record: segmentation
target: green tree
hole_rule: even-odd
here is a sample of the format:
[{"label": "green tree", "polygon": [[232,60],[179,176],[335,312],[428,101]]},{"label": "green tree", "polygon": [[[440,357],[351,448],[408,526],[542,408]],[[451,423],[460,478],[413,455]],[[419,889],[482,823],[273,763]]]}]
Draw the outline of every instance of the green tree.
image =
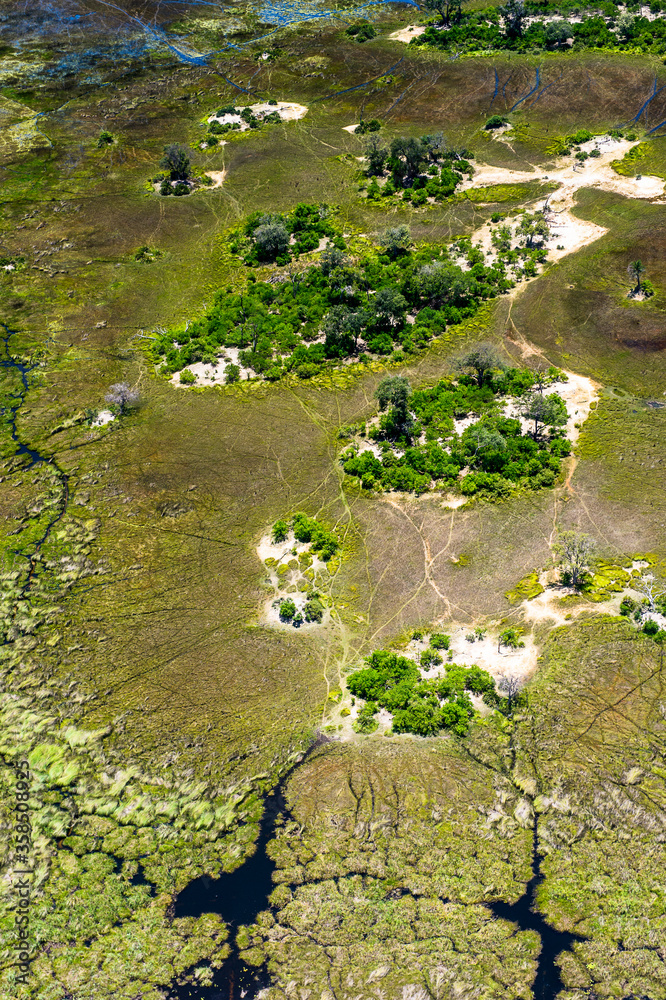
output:
[{"label": "green tree", "polygon": [[631,262],[627,269],[628,272],[636,282],[634,290],[636,292],[641,292],[641,279],[646,270],[645,267],[639,259],[635,261]]},{"label": "green tree", "polygon": [[427,152],[421,140],[413,137],[398,137],[391,143],[388,162],[390,166],[395,184],[402,184],[406,180],[411,180],[419,173],[423,165]]},{"label": "green tree", "polygon": [[367,324],[367,316],[363,310],[354,311],[345,305],[336,305],[330,310],[325,319],[323,329],[325,335],[324,350],[327,358],[334,358],[347,357],[357,349],[358,338],[361,332]]},{"label": "green tree", "polygon": [[290,240],[290,235],[283,221],[270,219],[264,222],[254,230],[253,238],[260,259],[268,261],[274,260],[288,251]]},{"label": "green tree", "polygon": [[525,213],[522,217],[519,225],[516,230],[517,234],[525,239],[525,243],[528,248],[533,248],[535,239],[539,238],[543,240],[547,240],[550,234],[550,229],[543,212],[540,211],[533,214]]},{"label": "green tree", "polygon": [[411,243],[411,238],[409,229],[405,224],[400,226],[387,228],[381,235],[378,240],[379,246],[383,253],[393,259],[395,259],[409,250]]},{"label": "green tree", "polygon": [[387,376],[379,384],[375,392],[375,397],[378,401],[380,411],[385,411],[389,406],[391,416],[396,426],[403,429],[407,426],[409,419],[408,405],[411,393],[410,383],[405,376]]},{"label": "green tree", "polygon": [[462,302],[468,299],[471,291],[471,283],[473,279],[468,273],[463,271],[455,264],[436,260],[429,264],[423,265],[416,274],[415,279],[416,286],[422,298],[433,308],[440,308],[444,303]]},{"label": "green tree", "polygon": [[537,392],[523,398],[520,414],[526,419],[534,421],[534,430],[533,434],[535,441],[539,435],[540,426],[561,426],[567,424],[568,416],[566,405],[560,396],[556,394],[543,395]]},{"label": "green tree", "polygon": [[279,519],[274,524],[272,528],[271,537],[272,542],[275,544],[285,541],[288,537],[289,527],[287,521],[283,519]]},{"label": "green tree", "polygon": [[470,0],[423,0],[422,8],[439,15],[443,24],[449,26],[451,23],[452,14],[456,21],[460,21],[462,14],[462,6]]},{"label": "green tree", "polygon": [[579,587],[582,581],[583,574],[589,569],[589,564],[596,547],[596,541],[588,534],[571,530],[559,532],[553,547],[555,552],[558,555],[566,575],[573,587]]},{"label": "green tree", "polygon": [[508,627],[500,633],[498,640],[498,652],[500,652],[502,645],[513,649],[523,648],[525,644],[521,638],[521,634],[520,630],[514,627]]},{"label": "green tree", "polygon": [[366,171],[369,176],[382,176],[388,155],[388,149],[382,142],[379,136],[375,134],[371,134],[368,138],[365,145],[365,154],[368,165]]},{"label": "green tree", "polygon": [[453,361],[453,370],[459,373],[469,375],[474,378],[480,388],[492,379],[493,372],[506,370],[508,366],[494,345],[486,341],[477,345]]},{"label": "green tree", "polygon": [[297,610],[294,601],[289,598],[281,600],[279,607],[279,617],[282,622],[290,622],[294,619]]},{"label": "green tree", "polygon": [[190,174],[190,158],[186,149],[178,144],[170,144],[164,147],[163,156],[160,162],[162,169],[169,171],[171,180],[187,180]]},{"label": "green tree", "polygon": [[526,12],[523,0],[508,0],[505,4],[498,7],[498,12],[504,19],[505,31],[507,38],[517,38],[522,37],[523,31],[523,22]]},{"label": "green tree", "polygon": [[385,287],[378,290],[373,301],[374,309],[381,325],[397,326],[401,325],[404,320],[407,308],[407,302],[403,295],[394,287]]},{"label": "green tree", "polygon": [[554,21],[545,25],[545,34],[546,46],[549,48],[560,48],[567,44],[568,40],[574,37],[573,29],[569,23],[563,20],[561,21]]}]

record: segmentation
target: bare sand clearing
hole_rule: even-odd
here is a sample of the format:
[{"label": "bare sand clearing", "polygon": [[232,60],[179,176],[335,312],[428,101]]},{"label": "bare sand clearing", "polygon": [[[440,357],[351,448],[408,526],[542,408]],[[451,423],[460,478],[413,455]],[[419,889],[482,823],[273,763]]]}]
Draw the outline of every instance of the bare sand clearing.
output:
[{"label": "bare sand clearing", "polygon": [[410,42],[412,38],[422,35],[426,30],[425,26],[415,25],[411,25],[389,34],[388,39],[395,40],[406,43]]},{"label": "bare sand clearing", "polygon": [[[248,106],[256,118],[262,119],[273,113],[278,112],[283,122],[302,119],[308,111],[308,107],[292,102],[278,102],[274,104],[260,103]],[[249,129],[249,124],[243,120],[239,112],[220,115],[214,114],[207,119],[209,123],[216,121],[222,124],[237,124],[242,132]],[[238,105],[239,108],[244,106]]]},{"label": "bare sand clearing", "polygon": [[214,183],[209,188],[209,190],[216,188],[218,188],[222,186],[226,177],[227,170],[225,169],[219,171],[207,171],[207,175],[212,178]]},{"label": "bare sand clearing", "polygon": [[224,384],[226,380],[226,372],[229,365],[237,365],[240,369],[239,380],[248,380],[255,376],[254,371],[241,365],[239,358],[240,348],[225,348],[223,355],[218,358],[217,364],[212,364],[205,362],[198,362],[187,365],[185,370],[191,371],[196,376],[196,382],[191,385],[186,385],[180,382],[180,372],[174,373],[169,382],[173,385],[182,388],[191,388],[195,386],[207,386]]},{"label": "bare sand clearing", "polygon": [[[576,192],[581,188],[598,188],[632,198],[651,200],[660,199],[664,194],[664,179],[654,176],[624,177],[615,173],[611,165],[612,161],[621,158],[638,143],[606,138],[591,140],[580,147],[587,152],[597,148],[601,156],[581,162],[568,158],[560,158],[557,167],[546,170],[520,171],[480,164],[472,177],[462,185],[462,190],[501,184],[515,184],[538,180],[555,182],[561,186],[546,199],[546,215],[551,227],[551,237],[544,245],[549,250],[549,261],[555,261],[588,245],[605,234],[608,230],[593,223],[578,219],[570,211],[574,204]],[[473,241],[480,242],[484,250],[490,251],[490,227],[484,227],[472,236]],[[544,207],[541,200],[532,207]]]}]

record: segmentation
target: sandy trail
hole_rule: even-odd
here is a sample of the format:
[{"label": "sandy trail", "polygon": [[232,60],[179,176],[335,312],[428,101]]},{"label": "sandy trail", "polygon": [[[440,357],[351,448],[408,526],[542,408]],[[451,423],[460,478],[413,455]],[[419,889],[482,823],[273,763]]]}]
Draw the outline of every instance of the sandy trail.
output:
[{"label": "sandy trail", "polygon": [[[546,214],[551,227],[551,235],[544,245],[549,251],[549,261],[554,262],[569,254],[577,251],[605,235],[606,229],[591,222],[578,219],[571,213],[577,191],[582,188],[597,188],[631,198],[650,200],[660,199],[664,194],[664,179],[654,176],[624,177],[615,173],[611,165],[613,160],[621,159],[637,142],[607,138],[591,140],[580,147],[584,152],[599,149],[600,156],[582,162],[567,158],[560,158],[555,169],[523,171],[479,164],[473,177],[463,183],[461,190],[501,184],[516,184],[539,180],[559,183],[559,188],[546,199]],[[472,241],[480,243],[485,252],[491,252],[490,227],[485,226],[472,235]]]}]

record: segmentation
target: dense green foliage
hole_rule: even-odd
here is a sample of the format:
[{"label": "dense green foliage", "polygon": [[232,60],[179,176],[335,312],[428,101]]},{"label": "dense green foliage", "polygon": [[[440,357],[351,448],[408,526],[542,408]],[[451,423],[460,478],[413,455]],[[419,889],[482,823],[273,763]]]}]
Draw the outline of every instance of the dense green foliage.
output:
[{"label": "dense green foliage", "polygon": [[312,549],[324,561],[328,561],[339,548],[339,543],[334,533],[328,530],[315,519],[299,512],[295,514],[289,523],[283,519],[276,520],[271,531],[271,538],[274,544],[287,540],[289,530],[293,530],[295,538],[298,542],[310,544]]},{"label": "dense green foliage", "polygon": [[[393,714],[393,732],[398,733],[412,733],[423,736],[431,736],[444,729],[448,729],[461,736],[466,734],[475,713],[468,692],[483,695],[488,704],[497,705],[501,702],[496,693],[494,681],[487,672],[475,666],[469,668],[452,663],[445,666],[445,675],[439,679],[423,680],[414,661],[391,651],[380,650],[373,653],[366,659],[366,666],[350,675],[347,680],[348,690],[356,697],[364,699],[366,703],[359,714],[357,731],[368,732],[373,731],[372,717],[380,706]],[[432,650],[426,650],[421,657],[421,664],[426,670],[441,663],[441,657]]]},{"label": "dense green foliage", "polygon": [[396,137],[387,147],[376,134],[371,136],[366,145],[366,175],[371,178],[369,185],[361,185],[369,201],[378,202],[393,195],[418,207],[425,204],[428,200],[443,201],[452,196],[466,174],[472,175],[474,170],[469,161],[474,156],[469,150],[448,148],[442,132],[419,137]]},{"label": "dense green foliage", "polygon": [[[365,353],[385,356],[396,350],[408,352],[423,348],[447,327],[475,314],[481,303],[510,289],[521,272],[535,273],[535,262],[545,258],[546,250],[498,248],[497,259],[486,265],[484,252],[462,237],[449,246],[431,245],[410,249],[408,229],[399,227],[383,236],[379,245],[352,258],[343,254],[344,242],[338,238],[321,255],[319,262],[294,275],[281,274],[279,281],[256,281],[252,272],[242,290],[220,289],[206,314],[194,322],[159,334],[151,342],[152,356],[162,374],[170,375],[195,362],[215,364],[225,348],[241,348],[240,363],[271,380],[291,371],[305,379],[317,373],[322,365]],[[300,205],[288,216],[263,217],[255,212],[231,246],[238,252],[244,239],[249,261],[272,254],[278,264],[289,255],[317,247],[321,236],[330,236],[335,230],[330,212],[318,206]],[[287,244],[291,232],[298,236],[295,246]],[[413,324],[406,320],[410,311],[416,319]]]},{"label": "dense green foliage", "polygon": [[[421,494],[432,488],[449,488],[457,485],[465,496],[477,494],[506,497],[518,487],[533,489],[552,486],[560,470],[561,458],[570,454],[570,445],[559,428],[564,404],[556,394],[541,396],[535,384],[557,381],[562,375],[554,368],[544,377],[525,369],[498,371],[480,387],[473,375],[442,379],[435,386],[414,391],[408,399],[410,423],[396,421],[393,409],[380,417],[378,425],[371,426],[367,433],[371,439],[380,442],[381,459],[370,450],[359,451],[356,445],[348,449],[340,456],[345,473],[360,479],[364,488],[407,491]],[[518,418],[503,416],[501,410],[509,398],[524,400],[522,412],[553,416],[554,425],[546,437],[537,423],[535,433],[523,433]],[[454,419],[464,419],[472,414],[480,417],[459,434],[455,430]],[[547,407],[540,404],[541,400],[554,400]],[[461,480],[460,473],[465,467],[469,470]]]},{"label": "dense green foliage", "polygon": [[[606,0],[588,9],[588,15],[580,22],[570,22],[565,19],[545,21],[541,19],[552,14],[580,13],[580,5],[565,1],[561,3],[527,3],[522,17],[509,18],[502,27],[499,8],[489,7],[464,14],[458,22],[445,31],[431,24],[421,36],[413,38],[410,44],[464,52],[503,50],[526,52],[543,50],[578,51],[582,49],[600,49],[637,51],[662,55],[666,50],[666,21],[660,18],[652,20],[642,14],[642,9],[635,5],[635,13],[619,10],[619,4]],[[665,8],[661,0],[657,0],[649,5],[652,13],[659,13]],[[526,20],[526,15],[530,15],[530,24]]]}]

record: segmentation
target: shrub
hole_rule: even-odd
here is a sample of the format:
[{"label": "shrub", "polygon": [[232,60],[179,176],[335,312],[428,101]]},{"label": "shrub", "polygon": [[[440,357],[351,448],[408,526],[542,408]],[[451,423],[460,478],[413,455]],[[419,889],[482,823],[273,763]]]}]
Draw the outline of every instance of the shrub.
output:
[{"label": "shrub", "polygon": [[191,385],[195,384],[197,380],[195,375],[190,369],[185,369],[180,372],[180,383],[186,385]]},{"label": "shrub", "polygon": [[622,600],[620,606],[620,614],[626,616],[630,616],[638,607],[637,601],[626,595]]},{"label": "shrub", "polygon": [[319,599],[313,597],[307,601],[304,607],[304,617],[306,622],[321,623],[325,611],[324,606]]},{"label": "shrub", "polygon": [[508,123],[507,119],[499,115],[494,115],[489,118],[484,126],[486,130],[491,130],[499,128],[503,126]]},{"label": "shrub", "polygon": [[282,622],[291,622],[294,618],[297,611],[296,606],[293,600],[289,598],[281,600],[279,607],[279,617]]},{"label": "shrub", "polygon": [[439,633],[433,633],[430,637],[430,646],[438,650],[448,650],[450,647],[450,636]]},{"label": "shrub", "polygon": [[643,625],[642,629],[643,633],[649,636],[655,636],[659,631],[659,626],[657,622],[651,619],[647,619]]},{"label": "shrub", "polygon": [[232,384],[238,382],[240,379],[241,370],[239,366],[234,364],[228,364],[225,368],[225,380],[227,384]]},{"label": "shrub", "polygon": [[429,670],[436,666],[440,665],[443,661],[441,655],[435,650],[437,649],[428,648],[421,654],[420,663],[423,669]]},{"label": "shrub", "polygon": [[275,544],[285,541],[287,538],[289,530],[289,524],[283,519],[279,519],[273,525],[271,533],[271,541]]},{"label": "shrub", "polygon": [[98,148],[102,148],[113,143],[114,139],[112,133],[106,130],[102,130],[98,138],[97,145]]},{"label": "shrub", "polygon": [[189,195],[190,191],[189,186],[185,183],[180,181],[175,184],[173,191],[174,196],[180,196]]},{"label": "shrub", "polygon": [[163,196],[167,196],[173,194],[173,188],[168,178],[164,178],[160,184],[159,193]]},{"label": "shrub", "polygon": [[356,721],[353,723],[352,727],[357,733],[368,734],[374,732],[378,728],[378,724],[374,716],[377,709],[375,703],[368,702],[360,711]]}]

